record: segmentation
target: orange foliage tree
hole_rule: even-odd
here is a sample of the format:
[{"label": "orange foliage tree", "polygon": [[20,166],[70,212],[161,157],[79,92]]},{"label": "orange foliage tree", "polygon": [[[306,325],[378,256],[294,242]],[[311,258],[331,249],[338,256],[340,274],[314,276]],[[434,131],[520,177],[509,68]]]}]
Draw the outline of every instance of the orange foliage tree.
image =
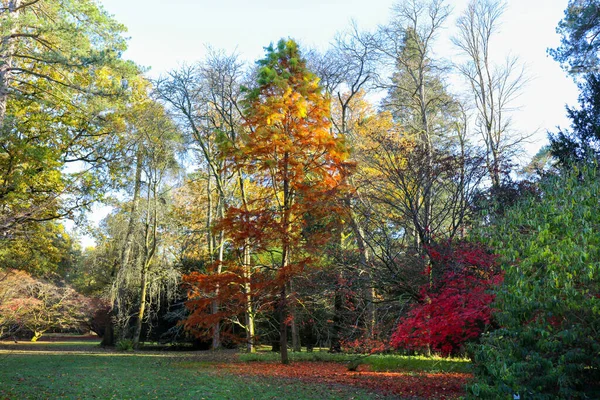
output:
[{"label": "orange foliage tree", "polygon": [[[288,288],[292,278],[303,272],[308,266],[316,265],[315,257],[330,237],[339,220],[336,216],[341,210],[336,199],[344,189],[348,168],[346,147],[342,138],[334,136],[330,128],[330,102],[319,85],[319,79],[308,70],[296,43],[291,40],[280,40],[277,45],[266,48],[266,57],[257,63],[259,67],[255,86],[246,90],[243,113],[249,133],[239,148],[228,149],[230,162],[255,188],[240,207],[229,207],[220,225],[227,231],[231,247],[241,253],[244,246],[251,246],[254,261],[253,274],[248,274],[246,269],[231,262],[228,272],[217,277],[206,274],[192,273],[185,278],[190,288],[188,306],[192,312],[185,323],[189,330],[215,316],[207,315],[207,294],[214,293],[213,286],[220,286],[219,296],[226,296],[237,305],[256,300],[257,296],[271,296],[278,313],[280,326],[281,362],[287,364],[287,325],[290,321],[288,306]],[[236,306],[228,312],[240,311]]]}]

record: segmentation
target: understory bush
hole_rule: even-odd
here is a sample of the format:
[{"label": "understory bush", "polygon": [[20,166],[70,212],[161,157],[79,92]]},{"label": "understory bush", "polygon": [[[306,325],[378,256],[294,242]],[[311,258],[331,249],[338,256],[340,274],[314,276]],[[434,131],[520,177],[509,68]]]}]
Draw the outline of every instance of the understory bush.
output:
[{"label": "understory bush", "polygon": [[496,265],[496,256],[492,254],[479,243],[460,242],[454,243],[447,242],[430,247],[428,251],[433,265],[426,270],[426,274],[430,276],[430,282],[421,287],[421,301],[414,305],[406,316],[401,319],[396,330],[391,339],[392,346],[408,350],[422,351],[431,350],[446,356],[452,354],[456,355],[463,351],[465,344],[478,338],[492,322],[492,310],[490,306],[494,296],[489,290],[501,282],[502,276]]},{"label": "understory bush", "polygon": [[501,328],[486,335],[474,350],[475,381],[469,388],[471,397],[512,399],[516,393],[523,399],[554,399],[600,398],[600,178],[595,169],[589,168],[547,178],[540,184],[541,196],[524,200],[509,210],[494,225],[485,229],[491,245],[502,255],[501,263],[505,273],[504,283],[497,291],[495,306],[499,311],[496,317]]}]

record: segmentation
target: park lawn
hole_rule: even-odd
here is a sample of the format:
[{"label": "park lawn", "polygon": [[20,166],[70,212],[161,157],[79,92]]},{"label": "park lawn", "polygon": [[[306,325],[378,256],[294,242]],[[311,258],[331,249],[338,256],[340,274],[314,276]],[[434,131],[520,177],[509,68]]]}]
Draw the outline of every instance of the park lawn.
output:
[{"label": "park lawn", "polygon": [[[36,343],[0,343],[0,399],[111,399],[165,398],[180,399],[378,399],[387,398],[420,399],[456,399],[464,394],[464,386],[471,378],[468,360],[390,355],[361,356],[349,354],[330,354],[324,351],[290,353],[291,365],[283,366],[277,362],[279,354],[264,351],[254,354],[243,354],[231,350],[212,352],[191,352],[155,351],[121,352],[99,348],[98,341],[82,340],[63,340],[59,339],[42,340]],[[348,371],[347,366],[356,361],[360,364],[357,371]]]},{"label": "park lawn", "polygon": [[281,378],[250,376],[215,367],[214,360],[205,361],[191,353],[151,352],[120,353],[102,350],[83,341],[77,350],[71,341],[69,351],[63,351],[56,342],[50,344],[42,342],[12,350],[10,346],[4,346],[0,353],[0,399],[208,399],[380,399],[385,397],[354,386],[311,383]]}]

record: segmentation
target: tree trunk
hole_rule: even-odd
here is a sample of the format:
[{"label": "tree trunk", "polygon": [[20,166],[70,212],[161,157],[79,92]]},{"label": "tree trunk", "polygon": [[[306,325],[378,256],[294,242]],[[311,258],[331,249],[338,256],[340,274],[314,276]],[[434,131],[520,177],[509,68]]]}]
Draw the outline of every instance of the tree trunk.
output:
[{"label": "tree trunk", "polygon": [[250,282],[251,274],[249,240],[246,238],[244,246],[244,253],[243,257],[244,269],[244,275],[245,281],[244,285],[245,299],[246,302],[245,307],[245,316],[246,338],[246,349],[249,354],[255,352],[254,339],[255,332],[254,331],[254,314],[252,301],[251,284]]},{"label": "tree trunk", "polygon": [[286,322],[287,314],[287,303],[286,284],[281,285],[280,298],[279,308],[280,336],[280,344],[281,364],[289,364],[289,361],[287,347],[287,326]]},{"label": "tree trunk", "polygon": [[301,344],[298,326],[297,324],[296,317],[297,317],[295,308],[296,302],[292,283],[290,280],[289,289],[290,294],[294,295],[293,301],[293,305],[290,309],[291,317],[291,323],[292,345],[292,352],[301,352]]},{"label": "tree trunk", "polygon": [[289,154],[287,151],[284,155],[283,200],[283,213],[282,224],[286,236],[282,241],[282,260],[279,273],[281,274],[281,286],[279,310],[280,318],[280,332],[281,360],[282,364],[289,364],[287,345],[287,326],[286,322],[287,316],[287,300],[286,287],[288,279],[288,269],[291,257],[290,252],[290,247],[287,241],[289,237],[291,225],[290,224],[290,216],[292,201],[288,174],[289,158]]},{"label": "tree trunk", "polygon": [[37,342],[43,335],[45,331],[34,331],[34,335],[31,340],[31,342]]},{"label": "tree trunk", "polygon": [[113,318],[114,316],[112,310],[109,314],[102,339],[101,343],[101,347],[110,347],[114,346],[116,341],[115,340],[114,327]]},{"label": "tree trunk", "polygon": [[[222,273],[222,266],[224,258],[224,249],[225,241],[224,232],[222,229],[219,233],[218,243],[217,272],[216,270],[217,275]],[[212,347],[213,350],[221,347],[220,332],[220,322],[216,322],[215,326],[213,330]],[[224,218],[224,198],[220,196],[218,207],[218,215],[221,220]],[[219,301],[215,300],[212,304],[212,310],[213,314],[219,313]],[[215,296],[218,297],[219,293],[219,286],[217,286],[215,292]]]},{"label": "tree trunk", "polygon": [[[152,183],[148,182],[147,209],[144,237],[144,247],[142,265],[140,289],[140,301],[133,339],[133,345],[134,349],[138,349],[147,300],[148,280],[148,273],[157,248],[158,224],[158,195],[157,191],[158,181],[154,180]],[[149,181],[153,180],[149,177]]]},{"label": "tree trunk", "polygon": [[[245,281],[244,285],[245,301],[245,316],[246,338],[246,349],[249,354],[255,352],[254,338],[255,332],[254,323],[255,325],[252,297],[252,291],[251,282],[252,272],[250,246],[250,239],[244,239],[243,257],[244,277]],[[238,183],[244,211],[248,211],[247,199],[246,194],[245,187],[242,175],[240,171],[238,171]]]},{"label": "tree trunk", "polygon": [[364,238],[364,232],[362,228],[359,224],[348,200],[347,205],[350,211],[350,224],[356,239],[356,241],[359,253],[359,262],[366,272],[368,277],[367,287],[365,292],[365,296],[367,301],[367,311],[366,324],[368,336],[369,338],[373,338],[376,324],[376,311],[374,301],[376,296],[374,284],[373,269],[370,260],[370,256],[368,248]]},{"label": "tree trunk", "polygon": [[141,287],[140,299],[140,303],[138,311],[138,317],[136,323],[133,341],[133,345],[134,349],[138,350],[142,330],[143,320],[145,313],[146,303],[147,289],[148,285],[147,278],[148,275],[147,268],[146,266],[142,272],[141,282],[140,289]]},{"label": "tree trunk", "polygon": [[[333,324],[331,332],[331,342],[329,352],[332,353],[341,353],[341,328],[342,316],[341,318],[343,302],[341,291],[341,289],[338,282],[334,293],[334,314],[332,318]],[[341,273],[339,277],[338,275],[338,280],[341,280]]]},{"label": "tree trunk", "polygon": [[[130,213],[127,230],[121,252],[117,276],[127,268],[129,263],[135,228],[137,222],[142,178],[143,150],[141,145],[138,142],[136,154],[136,166],[134,188]],[[124,296],[120,282],[112,306],[105,330],[105,334],[101,344],[103,346],[114,346],[116,341],[115,332],[115,324],[118,320],[120,301]],[[124,339],[125,331],[124,327],[120,327],[120,336]]]},{"label": "tree trunk", "polygon": [[297,323],[295,319],[296,317],[295,312],[293,312],[291,323],[292,343],[292,348],[293,352],[301,352],[301,344],[299,332]]}]

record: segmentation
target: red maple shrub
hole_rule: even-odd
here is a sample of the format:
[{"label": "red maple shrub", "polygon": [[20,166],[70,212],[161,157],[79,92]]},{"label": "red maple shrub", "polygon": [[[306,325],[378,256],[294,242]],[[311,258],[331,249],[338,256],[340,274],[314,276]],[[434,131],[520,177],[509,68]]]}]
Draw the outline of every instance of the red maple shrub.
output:
[{"label": "red maple shrub", "polygon": [[[439,352],[443,355],[457,354],[462,350],[466,342],[476,339],[491,323],[493,311],[491,305],[495,295],[489,290],[502,282],[503,275],[496,263],[496,256],[477,243],[461,242],[453,243],[447,242],[440,245],[430,246],[428,250],[432,265],[424,272],[431,277],[430,283],[420,288],[421,298],[400,321],[391,339],[391,345],[396,348],[402,348],[410,350],[421,350],[428,349]],[[433,274],[432,267],[437,273]]]}]

